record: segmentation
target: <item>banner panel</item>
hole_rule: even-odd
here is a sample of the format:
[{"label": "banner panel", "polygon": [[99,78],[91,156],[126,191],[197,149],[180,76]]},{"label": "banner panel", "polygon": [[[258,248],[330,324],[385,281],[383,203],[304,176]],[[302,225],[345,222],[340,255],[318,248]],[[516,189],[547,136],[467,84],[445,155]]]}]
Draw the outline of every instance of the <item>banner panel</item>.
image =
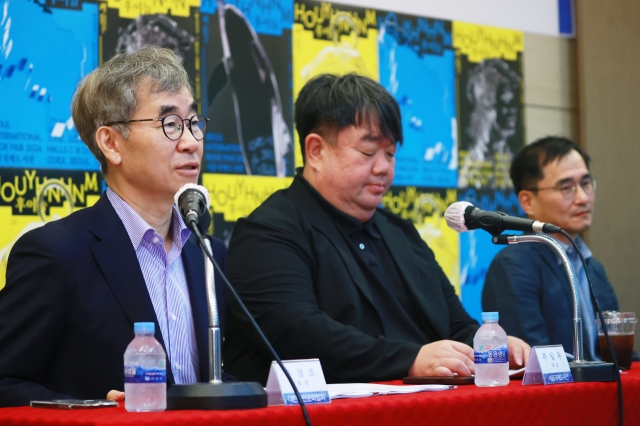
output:
[{"label": "banner panel", "polygon": [[463,23],[453,22],[453,43],[458,56],[456,61],[459,132],[459,166],[458,187],[502,189],[512,187],[508,172],[512,158],[524,144],[524,122],[522,66],[523,36],[522,32]]},{"label": "banner panel", "polygon": [[203,168],[205,172],[274,176],[282,177],[294,175],[294,160],[291,77],[291,33],[293,0],[275,0],[267,2],[255,0],[233,0],[225,3],[218,1],[202,2],[202,20],[203,106],[203,110],[210,120],[206,136]]},{"label": "banner panel", "polygon": [[6,278],[6,270],[9,253],[16,240],[25,233],[46,223],[67,216],[74,211],[93,205],[99,198],[104,188],[104,182],[100,172],[92,171],[28,169],[8,168],[0,168],[0,221],[3,225],[0,235],[0,289],[4,287]]},{"label": "banner panel", "polygon": [[455,88],[455,56],[452,46],[451,22],[399,14],[378,12],[378,38],[380,82],[397,100],[401,109],[404,141],[396,154],[395,184],[450,188],[456,186],[458,161],[457,146],[457,130]]},{"label": "banner panel", "polygon": [[[70,104],[77,82],[96,67],[98,62],[98,5],[85,2],[75,2],[77,8],[61,8],[38,2],[17,1],[6,1],[0,11],[0,18],[2,34],[0,38],[0,92],[4,101],[0,105],[0,167],[90,170],[98,170],[99,166],[97,161],[79,138],[71,117]],[[39,35],[34,33],[36,27]]]}]

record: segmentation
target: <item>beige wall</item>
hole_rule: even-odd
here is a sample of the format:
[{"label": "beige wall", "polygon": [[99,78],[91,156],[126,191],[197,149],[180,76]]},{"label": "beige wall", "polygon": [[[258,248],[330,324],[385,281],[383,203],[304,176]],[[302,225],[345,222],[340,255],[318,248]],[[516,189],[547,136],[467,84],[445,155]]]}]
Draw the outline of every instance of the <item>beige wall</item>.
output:
[{"label": "beige wall", "polygon": [[[589,233],[589,244],[596,257],[602,261],[618,296],[622,310],[630,310],[640,314],[640,234],[638,216],[640,209],[639,189],[640,179],[640,145],[637,140],[640,133],[640,24],[640,3],[636,0],[577,0],[577,39],[580,125],[579,129],[581,141],[593,159],[592,170],[598,181],[596,213],[592,229]],[[640,337],[634,345],[637,352],[640,348]]]},{"label": "beige wall", "polygon": [[524,73],[525,95],[525,118],[526,144],[539,138],[550,135],[561,135],[576,140],[578,136],[578,104],[576,70],[576,55],[575,40],[550,36],[525,33]]}]

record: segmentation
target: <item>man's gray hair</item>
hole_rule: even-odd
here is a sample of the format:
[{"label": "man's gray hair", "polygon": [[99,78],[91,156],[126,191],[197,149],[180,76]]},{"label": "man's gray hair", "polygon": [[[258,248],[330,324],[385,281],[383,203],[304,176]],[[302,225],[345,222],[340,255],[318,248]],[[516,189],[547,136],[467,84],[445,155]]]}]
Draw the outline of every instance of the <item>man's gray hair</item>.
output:
[{"label": "man's gray hair", "polygon": [[[99,162],[104,175],[107,176],[107,161],[97,144],[95,137],[97,129],[109,122],[129,120],[136,112],[140,106],[137,97],[137,91],[142,88],[151,93],[177,93],[186,87],[193,97],[193,90],[187,73],[182,64],[181,58],[169,49],[156,46],[147,46],[133,53],[119,53],[83,78],[77,87],[71,104],[72,116],[77,130],[81,138]],[[129,124],[114,124],[113,126],[126,139],[129,134]]]}]

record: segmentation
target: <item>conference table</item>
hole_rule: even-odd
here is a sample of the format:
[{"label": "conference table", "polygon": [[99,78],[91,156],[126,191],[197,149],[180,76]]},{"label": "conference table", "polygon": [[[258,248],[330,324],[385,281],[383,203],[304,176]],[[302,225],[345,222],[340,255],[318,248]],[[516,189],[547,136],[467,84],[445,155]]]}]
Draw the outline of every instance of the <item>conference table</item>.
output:
[{"label": "conference table", "polygon": [[[394,426],[416,424],[435,426],[500,424],[521,426],[530,425],[618,425],[618,399],[616,382],[596,383],[574,383],[547,385],[522,385],[522,380],[512,380],[507,387],[479,388],[472,384],[445,391],[334,400],[329,404],[307,406],[312,425],[375,425]],[[122,425],[140,426],[145,425],[242,425],[247,424],[289,426],[302,426],[306,423],[298,406],[276,406],[247,410],[208,411],[202,410],[170,411],[155,413],[128,413],[122,404],[117,408],[69,410],[24,407],[0,408],[0,425],[93,425],[97,426]],[[625,425],[640,425],[640,362],[632,364],[632,369],[622,373]],[[387,384],[402,384],[398,381]]]}]

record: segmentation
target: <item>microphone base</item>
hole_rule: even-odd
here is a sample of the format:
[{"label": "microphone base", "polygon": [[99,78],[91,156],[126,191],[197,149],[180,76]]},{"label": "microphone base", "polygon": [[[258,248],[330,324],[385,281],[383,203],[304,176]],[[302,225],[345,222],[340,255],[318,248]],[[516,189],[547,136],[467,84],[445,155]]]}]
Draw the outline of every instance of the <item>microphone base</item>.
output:
[{"label": "microphone base", "polygon": [[583,361],[581,362],[570,362],[569,364],[573,379],[574,382],[603,382],[616,381],[615,367],[613,363],[610,363],[598,361]]},{"label": "microphone base", "polygon": [[267,394],[261,385],[256,382],[224,382],[216,384],[209,383],[177,384],[171,385],[167,390],[167,410],[178,410],[197,409],[212,410],[235,409],[258,408],[267,407]]}]

